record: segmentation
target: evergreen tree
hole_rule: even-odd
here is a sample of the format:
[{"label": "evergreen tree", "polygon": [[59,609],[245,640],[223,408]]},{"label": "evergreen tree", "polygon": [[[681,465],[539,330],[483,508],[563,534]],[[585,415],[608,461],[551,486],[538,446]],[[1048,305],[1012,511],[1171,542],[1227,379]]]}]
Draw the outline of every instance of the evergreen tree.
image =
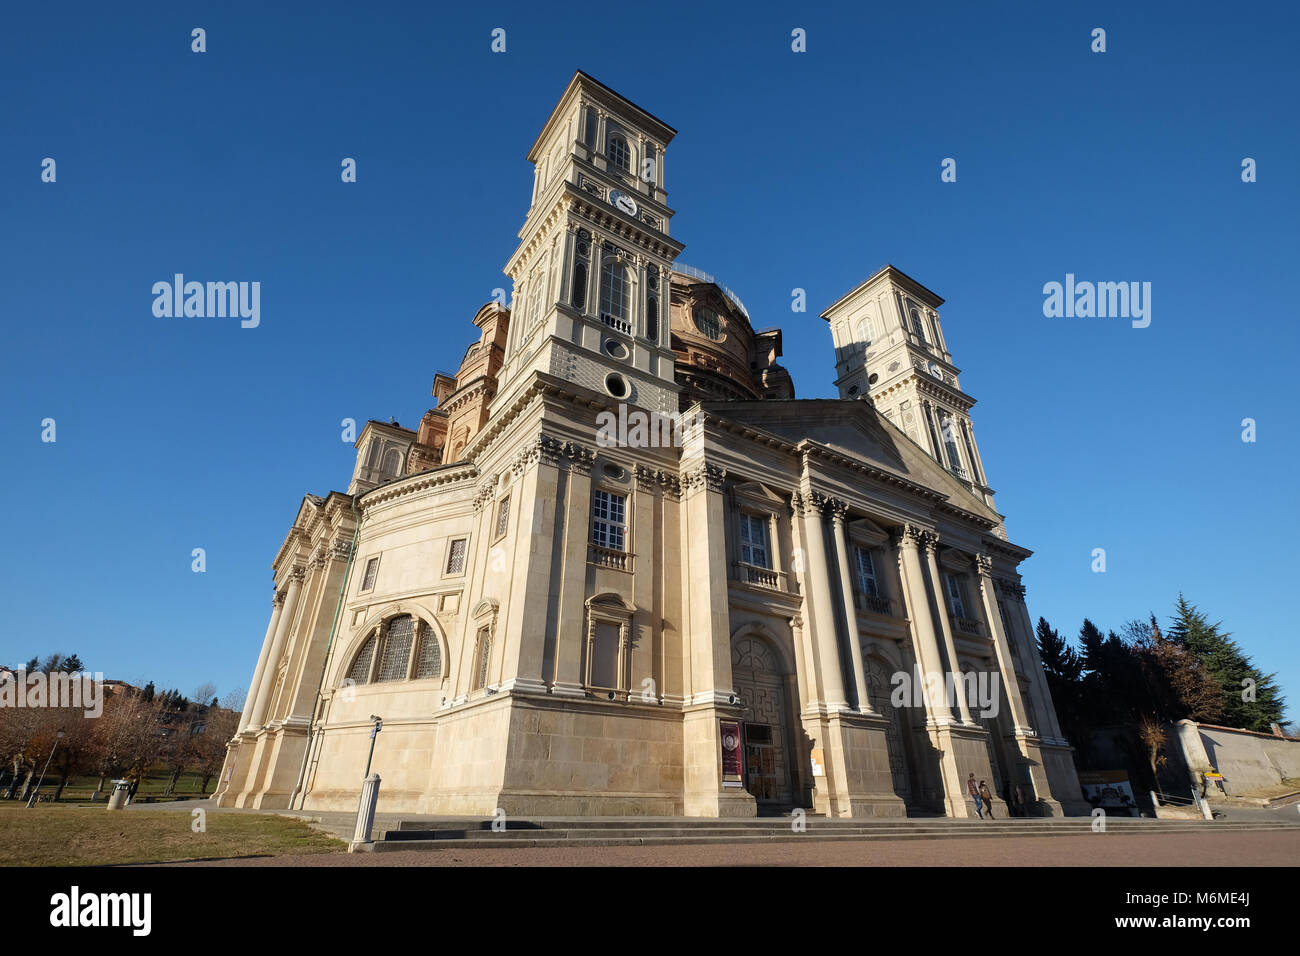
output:
[{"label": "evergreen tree", "polygon": [[1087,728],[1082,721],[1081,704],[1083,662],[1078,653],[1044,618],[1040,618],[1035,632],[1048,686],[1060,725],[1065,736],[1078,747],[1087,745]]},{"label": "evergreen tree", "polygon": [[1219,683],[1223,693],[1223,720],[1226,725],[1266,733],[1273,722],[1280,721],[1285,703],[1272,674],[1264,674],[1227,632],[1220,632],[1221,622],[1210,624],[1207,617],[1180,594],[1169,632],[1172,641],[1192,654],[1200,664]]},{"label": "evergreen tree", "polygon": [[62,661],[59,667],[61,671],[71,674],[79,673],[85,670],[84,665],[78,655],[74,653]]},{"label": "evergreen tree", "polygon": [[155,687],[153,682],[149,681],[141,692],[141,700],[146,703],[153,701],[155,696]]}]

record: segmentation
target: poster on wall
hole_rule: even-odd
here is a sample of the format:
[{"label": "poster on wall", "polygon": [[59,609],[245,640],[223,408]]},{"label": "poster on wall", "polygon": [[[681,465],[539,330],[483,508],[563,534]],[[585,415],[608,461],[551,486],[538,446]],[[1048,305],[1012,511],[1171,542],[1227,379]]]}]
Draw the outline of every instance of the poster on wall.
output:
[{"label": "poster on wall", "polygon": [[720,720],[721,734],[722,774],[724,787],[743,787],[741,745],[741,728],[738,720]]},{"label": "poster on wall", "polygon": [[1121,811],[1137,811],[1137,805],[1126,773],[1122,771],[1081,771],[1077,775],[1085,797],[1094,808],[1099,807],[1108,812]]}]

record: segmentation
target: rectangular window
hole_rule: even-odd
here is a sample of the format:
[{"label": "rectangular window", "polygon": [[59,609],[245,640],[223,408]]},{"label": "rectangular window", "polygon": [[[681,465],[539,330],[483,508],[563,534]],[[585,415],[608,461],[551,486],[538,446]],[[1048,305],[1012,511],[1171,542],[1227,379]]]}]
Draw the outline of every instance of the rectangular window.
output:
[{"label": "rectangular window", "polygon": [[600,622],[595,625],[592,637],[589,685],[595,687],[613,689],[620,689],[618,677],[618,666],[621,635],[619,626],[612,623]]},{"label": "rectangular window", "polygon": [[941,412],[941,433],[946,449],[950,465],[954,469],[961,469],[961,462],[956,441],[955,423],[951,415],[946,412]]},{"label": "rectangular window", "polygon": [[586,146],[594,148],[596,144],[597,124],[597,116],[596,111],[590,108],[585,108],[583,141]]},{"label": "rectangular window", "polygon": [[879,588],[872,554],[869,550],[862,548],[856,548],[856,555],[858,587],[863,594],[872,597],[880,597]]},{"label": "rectangular window", "polygon": [[626,497],[601,490],[593,492],[593,507],[592,540],[597,546],[617,551],[625,551],[626,509]]},{"label": "rectangular window", "polygon": [[487,682],[490,659],[491,643],[491,633],[490,628],[485,626],[479,629],[476,644],[476,656],[471,690],[478,690],[484,688]]},{"label": "rectangular window", "polygon": [[465,566],[465,560],[467,549],[467,538],[459,538],[453,540],[450,546],[446,573],[450,575],[463,573]]},{"label": "rectangular window", "polygon": [[948,574],[946,578],[951,613],[956,617],[966,618],[967,616],[962,595],[960,583],[954,575]]},{"label": "rectangular window", "polygon": [[373,557],[368,560],[364,574],[360,591],[366,591],[370,590],[374,587],[377,577],[378,557]]},{"label": "rectangular window", "polygon": [[499,539],[507,533],[510,505],[510,497],[506,496],[498,505],[496,525],[495,527],[494,538]]},{"label": "rectangular window", "polygon": [[768,545],[768,519],[764,516],[741,514],[740,532],[741,558],[742,562],[761,568],[771,569]]}]

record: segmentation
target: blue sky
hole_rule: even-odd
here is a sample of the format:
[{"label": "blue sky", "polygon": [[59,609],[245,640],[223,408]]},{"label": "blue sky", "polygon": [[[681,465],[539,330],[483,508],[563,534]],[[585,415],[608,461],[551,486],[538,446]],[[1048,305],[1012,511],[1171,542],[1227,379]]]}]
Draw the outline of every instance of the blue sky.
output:
[{"label": "blue sky", "polygon": [[[1288,5],[1024,3],[901,5],[603,5],[576,21],[555,18],[544,5],[314,4],[293,15],[250,4],[64,4],[58,16],[12,4],[0,20],[0,317],[0,421],[9,490],[0,664],[62,650],[115,677],[189,690],[208,680],[222,693],[247,686],[270,611],[270,565],[303,493],[345,488],[355,452],[338,438],[342,418],[419,421],[435,370],[454,371],[474,332],[469,320],[499,285],[530,199],[529,146],[575,69],[582,68],[680,130],[665,160],[674,236],[687,244],[681,261],[712,271],[743,298],[757,326],[782,326],[788,365],[801,398],[834,395],[831,338],[817,312],[888,261],[948,299],[940,315],[973,410],[983,458],[1013,539],[1037,552],[1023,567],[1031,612],[1073,635],[1085,614],[1105,629],[1154,611],[1164,621],[1180,591],[1226,627],[1293,698],[1300,690],[1294,623],[1297,445],[1292,360],[1299,343],[1293,289],[1297,210],[1294,38],[1299,15]],[[151,285],[178,272],[195,279],[261,281],[261,327],[241,330],[237,320],[154,318]],[[1152,322],[1044,318],[1042,286],[1069,273],[1081,279],[1152,282]],[[340,183],[342,157],[358,160],[358,183]],[[808,289],[809,312],[790,312],[793,287]],[[1107,29],[1107,53],[1090,52],[1092,28]],[[957,159],[957,183],[940,183],[943,158]],[[1258,183],[1241,182],[1242,158],[1258,161]],[[194,26],[207,29],[207,53],[190,52]],[[44,157],[57,160],[57,183],[39,181]],[[793,28],[807,30],[807,53],[790,52]],[[40,441],[42,419],[57,420],[57,443]],[[207,573],[191,572],[192,548],[206,549]],[[494,27],[506,29],[506,53],[489,51]],[[1257,420],[1257,442],[1240,440],[1245,417]],[[1107,549],[1107,573],[1090,571],[1097,547]]]}]

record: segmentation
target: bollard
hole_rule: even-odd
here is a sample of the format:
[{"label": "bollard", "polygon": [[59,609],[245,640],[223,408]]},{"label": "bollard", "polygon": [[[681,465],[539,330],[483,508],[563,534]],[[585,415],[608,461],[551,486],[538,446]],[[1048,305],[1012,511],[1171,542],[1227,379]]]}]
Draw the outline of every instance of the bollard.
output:
[{"label": "bollard", "polygon": [[349,852],[355,852],[359,849],[373,848],[372,831],[381,779],[377,773],[372,773],[364,780],[353,837],[349,847]]},{"label": "bollard", "polygon": [[129,783],[125,780],[115,780],[113,790],[108,800],[107,805],[107,810],[119,810],[123,809],[126,803],[129,790]]}]

